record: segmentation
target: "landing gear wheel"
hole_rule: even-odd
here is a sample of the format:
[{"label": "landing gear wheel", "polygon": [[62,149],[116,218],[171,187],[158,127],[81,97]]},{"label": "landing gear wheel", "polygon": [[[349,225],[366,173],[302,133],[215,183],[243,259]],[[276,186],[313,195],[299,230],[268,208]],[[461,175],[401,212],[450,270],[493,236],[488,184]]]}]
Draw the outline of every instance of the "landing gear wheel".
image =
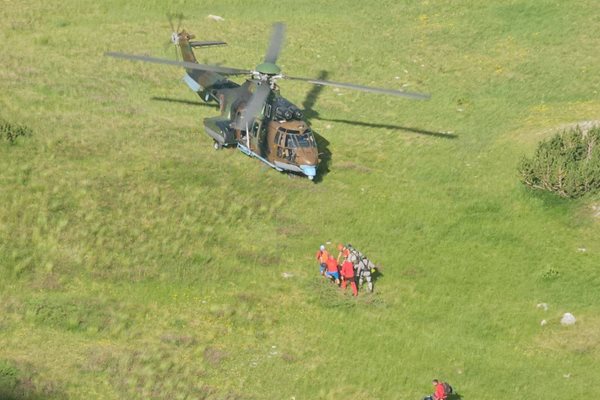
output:
[{"label": "landing gear wheel", "polygon": [[223,149],[222,148],[222,144],[217,141],[214,141],[213,146],[214,149],[217,150]]}]

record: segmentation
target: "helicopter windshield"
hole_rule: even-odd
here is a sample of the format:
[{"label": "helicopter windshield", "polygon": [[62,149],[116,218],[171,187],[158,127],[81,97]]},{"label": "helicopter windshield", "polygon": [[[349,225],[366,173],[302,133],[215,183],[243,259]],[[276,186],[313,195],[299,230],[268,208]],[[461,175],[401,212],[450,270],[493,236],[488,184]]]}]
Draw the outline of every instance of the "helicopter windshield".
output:
[{"label": "helicopter windshield", "polygon": [[276,137],[276,142],[279,143],[280,139],[279,140],[280,134],[285,134],[285,140],[283,144],[285,148],[301,148],[316,147],[316,145],[312,131],[308,129],[301,133],[297,130],[287,130],[283,128],[279,128],[279,132]]},{"label": "helicopter windshield", "polygon": [[286,136],[285,145],[286,148],[295,148],[299,146],[297,146],[297,142],[295,139],[295,135],[291,135],[289,134],[290,132],[288,130],[288,135]]},{"label": "helicopter windshield", "polygon": [[301,134],[295,135],[296,138],[300,147],[315,147],[315,143],[314,138],[311,131],[308,129]]}]

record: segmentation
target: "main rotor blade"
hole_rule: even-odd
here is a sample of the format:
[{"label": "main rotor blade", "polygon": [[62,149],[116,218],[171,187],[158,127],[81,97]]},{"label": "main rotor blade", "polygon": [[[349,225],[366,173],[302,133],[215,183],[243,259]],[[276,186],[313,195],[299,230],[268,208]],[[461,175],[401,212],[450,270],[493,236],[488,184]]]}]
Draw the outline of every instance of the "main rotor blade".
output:
[{"label": "main rotor blade", "polygon": [[[316,115],[317,114],[313,109],[316,102],[321,92],[325,87],[321,85],[314,85],[307,94],[302,104],[302,109],[306,115],[310,114],[308,113]],[[318,79],[323,80],[328,77],[328,71],[323,70],[319,72]]]},{"label": "main rotor blade", "polygon": [[263,106],[269,95],[271,90],[268,83],[264,82],[258,86],[256,90],[250,98],[238,121],[236,121],[236,127],[239,129],[245,129],[245,124],[251,124],[261,111]]},{"label": "main rotor blade", "polygon": [[302,81],[318,85],[331,86],[362,91],[367,92],[397,96],[420,100],[425,100],[430,99],[431,95],[427,94],[408,92],[392,89],[381,88],[345,83],[335,82],[316,79],[284,76],[283,79]]},{"label": "main rotor blade", "polygon": [[203,71],[208,71],[215,72],[227,75],[241,75],[250,74],[251,70],[246,70],[227,67],[223,67],[214,65],[201,64],[184,61],[176,61],[148,56],[132,55],[115,52],[106,52],[105,55],[107,56],[129,60],[148,62],[183,67],[187,69],[191,69]]},{"label": "main rotor blade", "polygon": [[272,34],[270,40],[269,47],[265,56],[264,62],[276,64],[277,59],[282,47],[285,33],[285,25],[279,22],[274,24]]}]

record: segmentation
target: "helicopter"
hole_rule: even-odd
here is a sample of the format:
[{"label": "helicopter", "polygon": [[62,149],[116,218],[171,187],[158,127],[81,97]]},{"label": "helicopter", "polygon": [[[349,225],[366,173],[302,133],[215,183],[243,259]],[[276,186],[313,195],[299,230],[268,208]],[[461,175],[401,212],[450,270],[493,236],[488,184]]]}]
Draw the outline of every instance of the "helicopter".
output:
[{"label": "helicopter", "polygon": [[[278,171],[304,175],[310,180],[314,180],[320,160],[315,136],[302,110],[281,95],[278,80],[294,80],[316,85],[336,87],[380,94],[390,95],[419,100],[430,99],[429,95],[398,90],[284,75],[276,62],[283,46],[285,25],[279,22],[274,24],[268,47],[262,63],[250,70],[198,63],[193,49],[227,44],[219,41],[205,42],[193,41],[196,36],[184,30],[172,29],[171,41],[180,51],[183,61],[178,61],[148,56],[109,52],[104,55],[116,58],[182,67],[186,70],[183,80],[192,91],[196,92],[205,103],[217,102],[221,115],[204,119],[204,128],[206,133],[213,141],[213,145],[216,150],[226,147],[235,147],[246,155],[256,158]],[[241,85],[227,78],[231,76],[247,76]]]}]

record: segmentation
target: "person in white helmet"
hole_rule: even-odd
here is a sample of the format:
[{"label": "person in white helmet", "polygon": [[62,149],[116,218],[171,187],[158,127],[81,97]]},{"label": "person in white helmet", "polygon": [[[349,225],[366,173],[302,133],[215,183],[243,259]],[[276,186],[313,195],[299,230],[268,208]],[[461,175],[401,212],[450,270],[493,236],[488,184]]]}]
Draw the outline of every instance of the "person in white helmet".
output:
[{"label": "person in white helmet", "polygon": [[320,274],[324,276],[327,265],[327,261],[329,257],[329,254],[326,249],[324,245],[321,245],[318,252],[316,254],[316,258],[319,264],[320,268]]}]

